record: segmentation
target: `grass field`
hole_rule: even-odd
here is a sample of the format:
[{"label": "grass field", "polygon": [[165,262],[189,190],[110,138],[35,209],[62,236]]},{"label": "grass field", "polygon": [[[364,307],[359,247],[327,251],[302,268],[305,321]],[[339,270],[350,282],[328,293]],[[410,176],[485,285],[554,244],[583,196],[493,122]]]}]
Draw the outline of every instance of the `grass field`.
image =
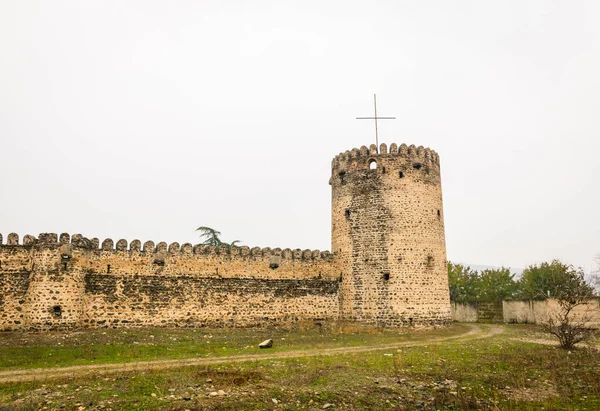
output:
[{"label": "grass field", "polygon": [[236,355],[248,355],[261,353],[256,347],[257,343],[268,338],[276,338],[274,351],[278,352],[311,348],[324,348],[361,346],[373,344],[389,344],[439,336],[452,336],[465,332],[465,326],[457,325],[447,329],[436,329],[423,332],[402,332],[350,326],[327,329],[311,327],[288,330],[250,329],[191,329],[187,328],[119,329],[106,329],[70,332],[26,333],[0,333],[0,370],[125,362]]},{"label": "grass field", "polygon": [[[45,371],[29,381],[0,383],[0,410],[60,409],[71,410],[135,410],[158,409],[170,410],[339,409],[561,409],[600,410],[600,352],[595,348],[581,348],[569,352],[544,343],[547,337],[534,326],[518,325],[469,325],[455,324],[448,329],[396,332],[354,328],[278,330],[141,329],[137,330],[98,330],[73,333],[0,333],[0,374],[25,369],[153,360],[180,359],[185,366],[186,359],[222,357],[226,363],[208,366],[202,365],[142,371],[63,375],[53,378],[51,371]],[[260,351],[255,344],[268,337],[275,339],[274,349]],[[299,351],[316,352],[324,355],[304,357],[297,355]],[[351,350],[372,345],[373,351],[352,353]],[[267,359],[264,355],[282,355],[289,353],[293,357]],[[257,356],[255,361],[235,361],[241,356]],[[327,351],[348,347],[348,353]]]}]

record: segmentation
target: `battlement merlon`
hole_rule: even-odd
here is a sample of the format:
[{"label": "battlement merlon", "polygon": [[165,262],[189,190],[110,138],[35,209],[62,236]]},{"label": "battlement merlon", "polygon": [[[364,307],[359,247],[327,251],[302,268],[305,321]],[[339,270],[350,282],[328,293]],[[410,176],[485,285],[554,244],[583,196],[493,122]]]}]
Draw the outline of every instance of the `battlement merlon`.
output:
[{"label": "battlement merlon", "polygon": [[3,245],[3,237],[0,233],[0,248],[17,247],[43,249],[60,249],[61,254],[69,254],[75,249],[101,253],[130,254],[154,254],[158,256],[175,255],[221,256],[233,259],[258,258],[268,258],[275,257],[283,261],[307,262],[320,260],[329,262],[333,261],[333,254],[328,251],[281,248],[236,246],[223,245],[219,246],[207,246],[200,244],[193,245],[189,243],[180,244],[176,242],[169,244],[163,241],[156,244],[152,241],[147,241],[142,244],[140,240],[134,240],[129,243],[124,239],[120,239],[115,243],[110,237],[101,242],[96,238],[89,239],[77,233],[71,236],[67,233],[58,234],[54,233],[41,233],[37,238],[31,235],[25,235],[21,244],[17,233],[10,233],[7,237],[7,243]]},{"label": "battlement merlon", "polygon": [[439,170],[440,164],[439,156],[434,150],[420,146],[401,144],[399,147],[395,142],[390,145],[389,150],[386,144],[382,143],[379,148],[374,144],[369,147],[361,146],[360,149],[354,148],[339,154],[332,159],[332,171],[345,168],[350,162],[362,162],[368,167],[368,163],[370,159],[375,159],[379,157],[401,157],[419,162],[431,168]]}]

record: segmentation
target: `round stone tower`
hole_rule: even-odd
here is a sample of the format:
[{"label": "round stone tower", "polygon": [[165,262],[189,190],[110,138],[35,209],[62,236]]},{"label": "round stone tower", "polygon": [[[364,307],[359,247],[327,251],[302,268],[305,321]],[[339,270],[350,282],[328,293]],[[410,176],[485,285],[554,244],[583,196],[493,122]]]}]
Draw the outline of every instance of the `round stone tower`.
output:
[{"label": "round stone tower", "polygon": [[448,283],[439,156],[428,148],[391,144],[389,153],[386,144],[381,144],[379,149],[374,145],[342,153],[333,159],[330,183],[332,187],[332,249],[340,266],[342,278],[340,290],[340,311],[342,318],[382,326],[399,326],[448,324],[451,318]]}]

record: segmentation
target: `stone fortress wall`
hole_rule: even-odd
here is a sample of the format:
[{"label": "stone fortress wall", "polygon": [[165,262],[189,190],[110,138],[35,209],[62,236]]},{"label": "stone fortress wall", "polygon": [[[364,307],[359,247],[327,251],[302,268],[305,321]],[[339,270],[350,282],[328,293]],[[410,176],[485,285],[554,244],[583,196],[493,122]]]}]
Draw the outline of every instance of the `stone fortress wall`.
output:
[{"label": "stone fortress wall", "polygon": [[343,320],[356,321],[379,326],[444,325],[451,321],[446,261],[439,159],[434,151],[420,147],[391,144],[389,152],[384,144],[347,151],[335,157],[332,164],[332,251],[259,248],[157,243],[107,239],[101,242],[78,235],[44,233],[36,237],[25,235],[20,243],[18,234],[9,234],[5,244],[0,234],[0,330],[39,330],[69,328],[152,326],[215,326],[240,327]]},{"label": "stone fortress wall", "polygon": [[98,239],[90,240],[79,235],[40,234],[38,238],[26,235],[20,245],[17,234],[9,234],[6,244],[0,245],[0,330],[34,330],[115,326],[249,326],[308,321],[324,321],[337,318],[339,314],[338,292],[340,274],[330,253],[321,251],[238,247],[211,247],[147,242],[143,245],[136,239],[129,246],[125,240],[119,240],[115,246],[111,239],[104,240],[99,248]]}]

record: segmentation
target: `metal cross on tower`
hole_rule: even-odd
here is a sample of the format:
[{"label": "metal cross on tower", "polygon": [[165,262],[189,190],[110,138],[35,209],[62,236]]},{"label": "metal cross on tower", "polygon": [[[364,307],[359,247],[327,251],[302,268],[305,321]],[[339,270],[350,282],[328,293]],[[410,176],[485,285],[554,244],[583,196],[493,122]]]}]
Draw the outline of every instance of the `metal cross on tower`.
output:
[{"label": "metal cross on tower", "polygon": [[377,114],[376,98],[376,94],[374,94],[374,108],[375,116],[373,117],[358,117],[355,119],[374,119],[375,121],[376,141],[376,146],[379,147],[378,140],[378,131],[377,120],[380,119],[396,119],[396,117],[378,117]]}]

